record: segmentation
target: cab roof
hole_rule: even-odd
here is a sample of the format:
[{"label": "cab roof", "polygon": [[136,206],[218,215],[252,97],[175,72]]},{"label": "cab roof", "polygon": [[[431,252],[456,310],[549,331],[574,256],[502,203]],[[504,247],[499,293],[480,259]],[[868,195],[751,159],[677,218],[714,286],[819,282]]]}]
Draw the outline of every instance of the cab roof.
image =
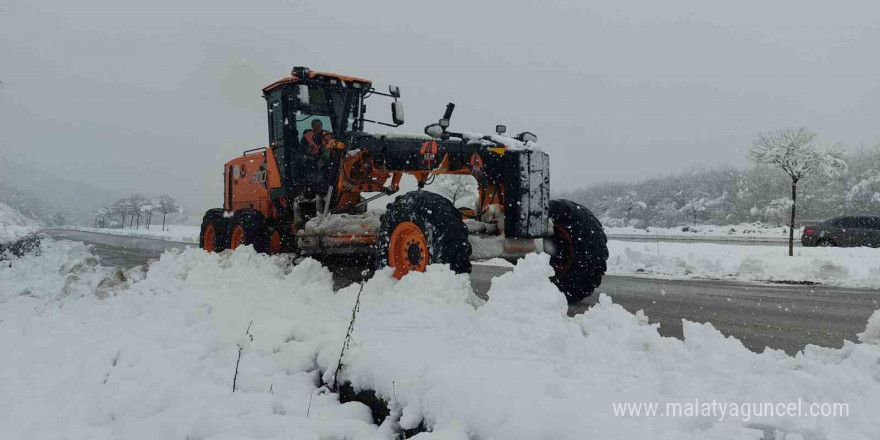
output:
[{"label": "cab roof", "polygon": [[[324,80],[335,79],[346,82],[355,82],[368,85],[371,84],[371,80],[350,76],[327,72],[309,71],[309,79]],[[296,82],[301,79],[293,74],[289,76],[281,79],[267,86],[263,89],[263,93],[267,93],[272,90],[282,85]]]}]

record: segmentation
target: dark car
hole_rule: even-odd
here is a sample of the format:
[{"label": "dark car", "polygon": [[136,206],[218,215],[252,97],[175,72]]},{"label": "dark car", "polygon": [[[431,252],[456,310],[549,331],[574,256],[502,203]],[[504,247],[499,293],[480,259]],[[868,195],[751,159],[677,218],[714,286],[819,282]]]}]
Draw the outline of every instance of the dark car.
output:
[{"label": "dark car", "polygon": [[880,217],[862,216],[845,216],[810,225],[805,226],[802,237],[802,246],[823,246],[856,247],[863,246],[880,247]]}]

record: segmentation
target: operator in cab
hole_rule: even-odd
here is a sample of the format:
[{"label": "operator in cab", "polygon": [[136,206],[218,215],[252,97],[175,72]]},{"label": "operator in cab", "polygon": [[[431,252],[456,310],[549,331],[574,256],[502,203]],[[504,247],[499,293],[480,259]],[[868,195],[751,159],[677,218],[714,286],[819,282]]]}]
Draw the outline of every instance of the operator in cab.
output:
[{"label": "operator in cab", "polygon": [[307,130],[304,134],[302,140],[302,150],[317,161],[317,167],[323,167],[329,160],[330,156],[330,152],[327,147],[332,139],[332,133],[324,130],[322,121],[314,118],[311,122],[311,130]]}]

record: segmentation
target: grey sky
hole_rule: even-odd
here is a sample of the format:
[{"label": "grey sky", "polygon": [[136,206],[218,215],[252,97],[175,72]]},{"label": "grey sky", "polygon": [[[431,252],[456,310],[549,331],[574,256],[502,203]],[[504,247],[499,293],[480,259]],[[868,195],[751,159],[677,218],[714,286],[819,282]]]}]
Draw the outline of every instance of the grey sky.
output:
[{"label": "grey sky", "polygon": [[[555,189],[603,180],[629,180],[681,170],[696,164],[746,164],[745,154],[757,131],[792,125],[806,125],[820,133],[822,139],[854,146],[879,140],[876,121],[880,111],[880,5],[875,1],[846,2],[754,1],[505,2],[446,1],[442,2],[263,2],[82,0],[78,1],[10,1],[0,2],[0,80],[11,84],[0,90],[0,151],[11,159],[40,166],[54,175],[126,191],[175,194],[195,210],[220,204],[222,163],[241,151],[266,144],[265,108],[259,90],[297,65],[370,78],[378,85],[400,84],[408,116],[405,130],[417,132],[440,116],[447,101],[457,103],[453,128],[466,131],[491,131],[495,123],[506,123],[511,131],[533,130],[551,157]],[[387,101],[375,99],[370,116],[390,119]]]}]

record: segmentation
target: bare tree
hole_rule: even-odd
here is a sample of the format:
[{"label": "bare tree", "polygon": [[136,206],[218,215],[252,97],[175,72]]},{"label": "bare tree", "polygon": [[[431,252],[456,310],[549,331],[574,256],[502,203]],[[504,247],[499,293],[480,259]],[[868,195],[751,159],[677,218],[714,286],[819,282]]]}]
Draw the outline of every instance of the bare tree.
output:
[{"label": "bare tree", "polygon": [[170,196],[166,194],[162,194],[157,197],[154,201],[155,209],[163,214],[162,226],[162,230],[165,231],[165,222],[167,214],[172,213],[182,213],[183,210],[181,206],[177,203],[175,199]]},{"label": "bare tree", "polygon": [[446,197],[455,205],[460,201],[465,201],[472,202],[476,200],[477,188],[476,180],[471,175],[440,175],[436,177],[436,182],[432,189],[437,193]]},{"label": "bare tree", "polygon": [[750,158],[756,163],[770,165],[778,168],[785,172],[791,179],[791,198],[789,244],[789,256],[793,256],[794,229],[796,215],[797,183],[809,175],[815,175],[831,177],[838,175],[846,169],[842,151],[838,147],[822,148],[818,147],[815,142],[817,134],[803,127],[796,129],[792,128],[760,134],[749,153]]}]

